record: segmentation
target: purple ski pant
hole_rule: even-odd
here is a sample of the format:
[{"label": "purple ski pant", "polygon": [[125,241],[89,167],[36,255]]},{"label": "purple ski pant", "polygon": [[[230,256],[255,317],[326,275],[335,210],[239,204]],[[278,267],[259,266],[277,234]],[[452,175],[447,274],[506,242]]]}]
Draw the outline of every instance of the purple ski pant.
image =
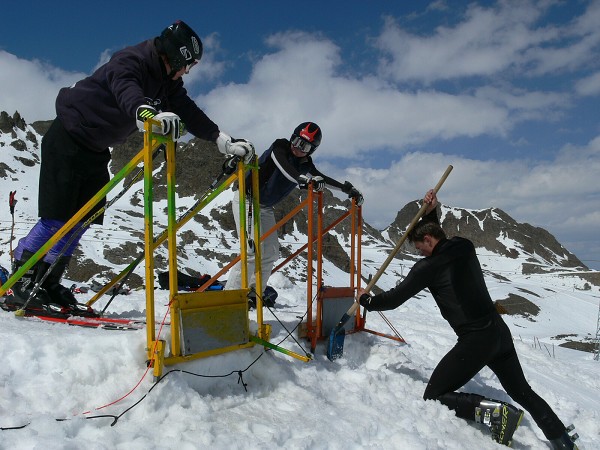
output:
[{"label": "purple ski pant", "polygon": [[[14,251],[14,257],[16,261],[20,261],[25,250],[34,253],[38,251],[66,222],[58,220],[41,218],[24,238],[20,239],[18,244]],[[59,256],[64,257],[71,257],[85,230],[81,230],[81,222],[75,226],[55,245],[50,250],[43,259],[47,263],[52,264]],[[60,253],[73,235],[76,235],[62,254]]]}]

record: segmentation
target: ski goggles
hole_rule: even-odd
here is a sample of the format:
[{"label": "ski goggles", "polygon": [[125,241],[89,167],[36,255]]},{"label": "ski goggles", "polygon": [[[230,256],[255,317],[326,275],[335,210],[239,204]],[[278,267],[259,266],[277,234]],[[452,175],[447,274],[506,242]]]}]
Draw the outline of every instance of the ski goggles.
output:
[{"label": "ski goggles", "polygon": [[299,150],[304,153],[309,153],[314,147],[312,144],[302,138],[298,136],[297,136],[292,139],[291,144],[293,147]]}]

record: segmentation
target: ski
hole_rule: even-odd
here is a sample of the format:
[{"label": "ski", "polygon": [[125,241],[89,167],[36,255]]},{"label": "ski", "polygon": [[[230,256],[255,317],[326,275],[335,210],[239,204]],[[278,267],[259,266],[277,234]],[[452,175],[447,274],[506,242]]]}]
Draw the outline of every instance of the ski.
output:
[{"label": "ski", "polygon": [[[113,330],[135,330],[144,329],[146,325],[145,320],[130,319],[124,318],[90,317],[65,314],[50,308],[27,308],[24,313],[24,317],[49,322],[92,328],[99,328]],[[0,298],[0,308],[6,311],[15,311],[16,307],[5,302],[5,298]]]},{"label": "ski", "polygon": [[90,317],[70,316],[61,318],[57,317],[38,315],[26,315],[26,317],[34,318],[40,320],[54,323],[58,323],[89,328],[98,328],[110,330],[136,330],[145,329],[145,321],[140,321],[133,319],[107,318],[99,317]]}]

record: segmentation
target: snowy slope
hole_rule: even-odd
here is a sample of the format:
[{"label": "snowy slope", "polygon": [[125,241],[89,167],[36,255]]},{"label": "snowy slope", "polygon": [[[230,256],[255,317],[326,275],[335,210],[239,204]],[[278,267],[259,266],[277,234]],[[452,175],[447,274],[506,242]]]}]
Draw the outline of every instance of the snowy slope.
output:
[{"label": "snowy slope", "polygon": [[[171,371],[155,386],[144,365],[146,336],[143,330],[125,332],[84,329],[17,319],[10,313],[0,312],[1,358],[0,427],[27,427],[2,431],[0,449],[41,448],[142,449],[187,448],[299,448],[466,449],[501,448],[490,440],[487,431],[458,419],[442,405],[420,399],[430,372],[456,340],[451,330],[440,317],[430,296],[425,294],[386,314],[408,343],[404,344],[365,333],[347,335],[343,358],[333,363],[326,359],[323,343],[318,344],[313,361],[306,363],[257,347],[168,368],[187,372]],[[575,423],[586,449],[600,448],[599,364],[591,354],[559,347],[546,337],[562,332],[575,316],[581,329],[593,327],[599,297],[597,292],[588,296],[560,296],[563,307],[544,312],[542,320],[531,322],[507,317],[528,380],[566,423]],[[272,282],[279,292],[277,318],[265,311],[265,321],[273,325],[273,341],[299,353],[310,350],[303,340],[304,351],[289,338],[281,323],[291,331],[306,308],[305,289],[276,274]],[[538,427],[527,415],[515,436],[515,449],[548,449]],[[464,389],[502,400],[509,400],[490,371],[485,368]],[[118,297],[111,308],[114,315],[141,315],[145,306],[142,292]],[[367,327],[387,333],[392,333],[377,314],[368,315]],[[157,291],[157,316],[162,319],[167,301],[166,291]],[[118,416],[140,401],[111,427],[113,417],[93,418],[100,415]],[[497,281],[488,280],[492,292],[499,288]],[[241,369],[246,389],[238,382]],[[536,338],[546,344],[541,347],[534,342]]]}]

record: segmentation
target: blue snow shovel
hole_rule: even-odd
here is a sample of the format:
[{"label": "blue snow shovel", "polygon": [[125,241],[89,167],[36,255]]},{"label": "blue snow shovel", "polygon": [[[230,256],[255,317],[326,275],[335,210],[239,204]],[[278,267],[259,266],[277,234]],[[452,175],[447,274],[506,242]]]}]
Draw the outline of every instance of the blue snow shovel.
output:
[{"label": "blue snow shovel", "polygon": [[[345,325],[354,315],[360,305],[357,298],[349,309],[342,317],[336,326],[332,330],[329,337],[327,348],[327,358],[331,361],[340,358],[343,354],[343,349],[345,337]],[[407,228],[405,232],[383,264],[365,288],[368,293],[374,286],[389,264],[393,259],[405,241],[409,233],[423,215],[426,210],[428,205],[424,203]],[[434,192],[438,192],[453,168],[450,164],[434,188]]]}]

